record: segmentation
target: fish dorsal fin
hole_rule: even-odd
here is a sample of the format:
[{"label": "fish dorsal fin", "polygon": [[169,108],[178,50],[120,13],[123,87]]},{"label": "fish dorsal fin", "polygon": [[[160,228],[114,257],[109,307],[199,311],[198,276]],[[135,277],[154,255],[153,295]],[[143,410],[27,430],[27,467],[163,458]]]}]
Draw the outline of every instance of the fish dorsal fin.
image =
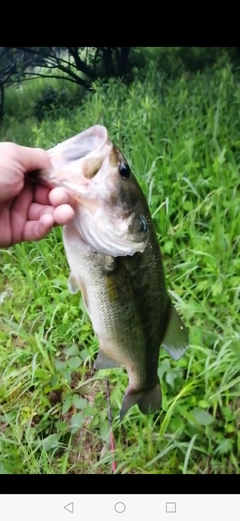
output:
[{"label": "fish dorsal fin", "polygon": [[173,359],[177,360],[183,356],[189,344],[189,331],[182,321],[171,301],[170,300],[168,312],[169,314],[169,319],[167,328],[162,344],[164,348]]}]

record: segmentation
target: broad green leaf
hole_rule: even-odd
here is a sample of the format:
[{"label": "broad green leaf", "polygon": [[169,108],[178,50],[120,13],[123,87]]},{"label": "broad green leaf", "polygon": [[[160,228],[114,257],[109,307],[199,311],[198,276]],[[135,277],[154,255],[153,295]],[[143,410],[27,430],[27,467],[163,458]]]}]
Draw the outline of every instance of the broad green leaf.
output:
[{"label": "broad green leaf", "polygon": [[73,370],[79,368],[82,362],[80,357],[79,356],[75,356],[73,357],[68,360],[68,364],[71,369]]},{"label": "broad green leaf", "polygon": [[88,405],[88,401],[87,400],[76,395],[73,398],[73,406],[77,409],[83,409]]},{"label": "broad green leaf", "polygon": [[47,451],[57,446],[58,446],[59,440],[61,435],[60,433],[56,433],[48,436],[47,438],[43,439],[42,443],[43,449]]},{"label": "broad green leaf", "polygon": [[166,381],[173,389],[175,378],[176,380],[177,374],[173,371],[168,371],[166,374]]},{"label": "broad green leaf", "polygon": [[66,367],[66,362],[60,360],[56,360],[55,363],[55,367],[57,371],[61,371],[65,369]]},{"label": "broad green leaf", "polygon": [[72,345],[74,346],[69,347],[65,349],[64,350],[64,354],[65,352],[66,356],[71,356],[78,355],[79,353],[79,349],[77,345]]},{"label": "broad green leaf", "polygon": [[78,431],[78,429],[80,429],[84,421],[84,417],[82,413],[83,412],[79,412],[79,413],[74,414],[71,419],[71,429],[72,433],[74,433]]},{"label": "broad green leaf", "polygon": [[63,415],[67,413],[72,406],[72,399],[70,398],[66,398],[68,399],[64,400],[62,408],[62,413]]},{"label": "broad green leaf", "polygon": [[200,424],[198,425],[207,426],[213,423],[214,421],[214,417],[209,413],[205,410],[202,409],[198,407],[191,411],[196,421]]}]

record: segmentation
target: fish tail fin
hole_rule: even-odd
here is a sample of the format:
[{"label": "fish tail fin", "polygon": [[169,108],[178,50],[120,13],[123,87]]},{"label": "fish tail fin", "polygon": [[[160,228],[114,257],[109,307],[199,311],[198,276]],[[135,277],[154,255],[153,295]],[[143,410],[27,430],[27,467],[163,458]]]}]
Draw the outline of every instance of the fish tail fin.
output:
[{"label": "fish tail fin", "polygon": [[123,401],[120,413],[120,420],[121,422],[128,411],[133,405],[137,404],[140,411],[144,414],[153,414],[160,411],[161,407],[162,400],[162,396],[160,382],[158,381],[153,387],[136,391],[137,390],[127,390],[125,395]]},{"label": "fish tail fin", "polygon": [[164,348],[173,359],[177,360],[183,356],[189,344],[189,330],[184,324],[175,308],[169,299],[169,305],[167,310],[168,316],[168,324],[162,344]]}]

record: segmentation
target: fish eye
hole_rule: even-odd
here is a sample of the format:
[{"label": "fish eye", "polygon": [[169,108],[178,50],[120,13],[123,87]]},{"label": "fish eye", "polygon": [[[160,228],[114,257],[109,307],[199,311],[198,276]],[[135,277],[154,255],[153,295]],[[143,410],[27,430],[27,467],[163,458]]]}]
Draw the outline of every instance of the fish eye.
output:
[{"label": "fish eye", "polygon": [[140,216],[140,228],[143,233],[147,233],[148,231],[148,225],[146,220],[144,216]]},{"label": "fish eye", "polygon": [[130,168],[128,164],[126,163],[120,163],[119,168],[119,172],[122,177],[129,178],[130,176]]}]

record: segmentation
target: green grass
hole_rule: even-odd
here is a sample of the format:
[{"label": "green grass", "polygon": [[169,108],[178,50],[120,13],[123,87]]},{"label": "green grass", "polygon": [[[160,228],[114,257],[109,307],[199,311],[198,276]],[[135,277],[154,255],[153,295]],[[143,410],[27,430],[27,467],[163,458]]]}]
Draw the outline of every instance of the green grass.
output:
[{"label": "green grass", "polygon": [[[98,348],[89,320],[77,295],[69,295],[67,288],[68,268],[61,239],[61,230],[55,229],[50,237],[38,243],[26,243],[0,252],[1,278],[0,283],[1,323],[0,342],[1,400],[0,423],[0,473],[111,473],[112,455],[108,446],[109,431],[105,375],[109,375],[115,444],[115,458],[118,473],[173,474],[240,473],[240,297],[240,218],[240,184],[239,180],[240,132],[239,118],[240,102],[239,80],[227,67],[211,69],[199,75],[163,82],[150,63],[148,75],[142,84],[137,79],[130,88],[113,81],[107,86],[95,85],[95,94],[86,96],[84,105],[65,115],[56,115],[55,120],[48,118],[40,124],[27,112],[20,117],[6,116],[1,129],[0,139],[17,141],[22,144],[48,147],[96,123],[106,124],[112,138],[122,149],[147,195],[162,250],[169,291],[177,308],[189,327],[191,344],[185,356],[176,363],[161,349],[159,369],[163,393],[163,404],[160,419],[142,416],[136,408],[132,408],[121,427],[118,416],[127,382],[127,375],[121,370],[93,374],[92,363]],[[16,91],[11,103],[18,99]]]}]

